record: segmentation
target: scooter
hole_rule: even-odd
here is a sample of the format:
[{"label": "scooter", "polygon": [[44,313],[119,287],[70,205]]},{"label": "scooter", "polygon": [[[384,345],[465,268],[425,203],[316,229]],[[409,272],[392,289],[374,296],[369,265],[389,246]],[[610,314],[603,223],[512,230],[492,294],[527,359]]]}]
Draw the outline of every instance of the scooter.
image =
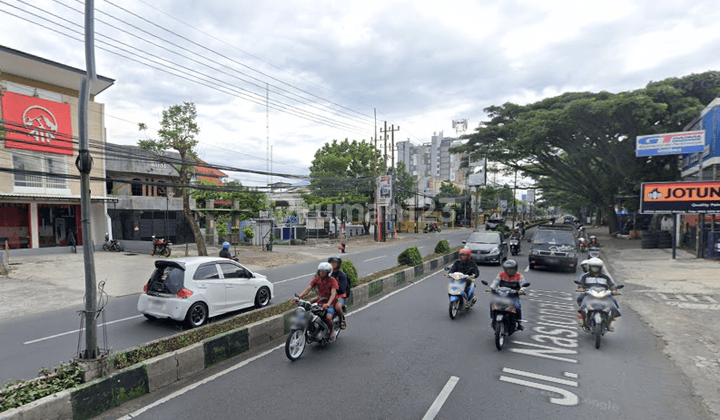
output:
[{"label": "scooter", "polygon": [[[524,289],[530,285],[530,283],[525,283],[520,290],[516,290],[505,287],[498,287],[496,291],[488,289],[485,293],[492,293],[493,297],[491,304],[492,327],[494,331],[495,341],[496,348],[500,351],[504,348],[507,338],[517,330],[517,310],[514,304],[515,298],[521,295],[525,295]],[[481,283],[489,287],[489,284],[482,279]]]},{"label": "scooter", "polygon": [[579,238],[578,239],[578,245],[580,252],[587,252],[587,241],[585,238],[581,237]]},{"label": "scooter", "polygon": [[155,235],[152,235],[152,251],[151,255],[153,256],[157,254],[161,255],[166,258],[171,256],[171,249],[170,247],[171,243],[163,238],[156,238]]},{"label": "scooter", "polygon": [[600,258],[600,247],[596,246],[592,246],[588,245],[588,254],[589,258]]},{"label": "scooter", "polygon": [[519,239],[510,239],[508,242],[510,251],[513,256],[515,256],[519,254],[521,250],[521,246],[520,241]]},{"label": "scooter", "polygon": [[124,249],[118,241],[114,239],[111,240],[108,233],[106,233],[105,238],[105,242],[103,245],[103,250],[106,251],[115,251],[120,252],[124,251]]},{"label": "scooter", "polygon": [[[466,275],[460,272],[453,273],[449,273],[448,276],[451,280],[448,286],[449,304],[449,315],[451,319],[455,319],[459,313],[461,309],[467,310],[471,308],[477,301],[475,294],[475,282]],[[471,283],[467,295],[465,292],[466,282],[470,281]],[[444,269],[449,272],[449,266]]]},{"label": "scooter", "polygon": [[[600,348],[602,338],[608,330],[608,321],[613,320],[613,313],[615,304],[611,296],[620,294],[610,290],[605,282],[600,282],[586,285],[585,289],[579,289],[576,291],[584,293],[583,300],[579,312],[584,315],[584,323],[582,327],[583,330],[593,335],[596,349]],[[622,289],[625,285],[617,285],[616,289]],[[579,285],[581,281],[575,280],[574,282]]]}]

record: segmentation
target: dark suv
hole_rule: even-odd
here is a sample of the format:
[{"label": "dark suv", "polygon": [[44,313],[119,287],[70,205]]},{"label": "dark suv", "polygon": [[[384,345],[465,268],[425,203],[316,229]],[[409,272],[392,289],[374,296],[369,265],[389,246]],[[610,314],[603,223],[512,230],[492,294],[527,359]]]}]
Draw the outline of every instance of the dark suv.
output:
[{"label": "dark suv", "polygon": [[576,272],[579,252],[573,231],[569,229],[555,229],[549,226],[544,229],[538,229],[531,241],[531,246],[529,254],[529,268],[534,269],[536,265],[557,267]]}]

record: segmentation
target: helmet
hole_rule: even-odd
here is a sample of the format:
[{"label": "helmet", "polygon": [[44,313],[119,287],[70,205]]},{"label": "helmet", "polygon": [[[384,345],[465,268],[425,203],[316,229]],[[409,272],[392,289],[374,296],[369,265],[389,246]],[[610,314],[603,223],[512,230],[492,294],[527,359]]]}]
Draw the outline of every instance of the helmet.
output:
[{"label": "helmet", "polygon": [[223,249],[229,249],[230,247],[230,243],[228,242],[224,242],[222,245]]},{"label": "helmet", "polygon": [[459,255],[465,255],[469,257],[471,257],[471,251],[468,249],[462,249],[459,251]]},{"label": "helmet", "polygon": [[579,230],[583,231],[585,229],[584,226],[580,226],[579,229]]},{"label": "helmet", "polygon": [[591,273],[600,273],[604,267],[604,264],[602,260],[598,258],[590,258],[587,262],[587,264]]},{"label": "helmet", "polygon": [[503,268],[506,273],[509,271],[507,270],[515,270],[513,271],[517,272],[518,265],[516,261],[511,259],[506,261],[503,264]]},{"label": "helmet", "polygon": [[592,235],[588,238],[591,240],[595,239],[596,241],[597,237],[594,235]]},{"label": "helmet", "polygon": [[324,271],[329,274],[330,273],[332,272],[332,268],[330,264],[326,262],[323,262],[319,264],[318,268],[318,272],[320,271]]},{"label": "helmet", "polygon": [[342,258],[341,258],[338,256],[332,256],[328,258],[328,263],[337,262],[338,266],[338,269],[341,265],[342,263]]}]

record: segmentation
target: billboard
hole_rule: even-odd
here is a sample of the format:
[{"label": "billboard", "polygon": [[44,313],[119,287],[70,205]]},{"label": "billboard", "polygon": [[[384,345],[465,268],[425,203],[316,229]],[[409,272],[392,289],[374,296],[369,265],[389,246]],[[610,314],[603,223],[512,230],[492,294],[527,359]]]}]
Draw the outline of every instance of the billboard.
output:
[{"label": "billboard", "polygon": [[389,175],[385,175],[378,178],[378,186],[377,203],[382,206],[388,206],[392,204],[392,177]]},{"label": "billboard", "polygon": [[5,147],[19,149],[42,152],[68,155],[73,156],[73,147],[71,109],[69,104],[52,101],[10,92],[3,92],[1,101],[3,118],[7,121],[5,125],[6,136]]},{"label": "billboard", "polygon": [[720,213],[720,182],[662,182],[658,183],[642,183],[641,188],[641,212],[646,214],[659,213]]},{"label": "billboard", "polygon": [[699,153],[703,151],[705,146],[705,131],[692,131],[690,132],[684,132],[660,134],[643,136],[638,136],[636,140],[636,157]]}]

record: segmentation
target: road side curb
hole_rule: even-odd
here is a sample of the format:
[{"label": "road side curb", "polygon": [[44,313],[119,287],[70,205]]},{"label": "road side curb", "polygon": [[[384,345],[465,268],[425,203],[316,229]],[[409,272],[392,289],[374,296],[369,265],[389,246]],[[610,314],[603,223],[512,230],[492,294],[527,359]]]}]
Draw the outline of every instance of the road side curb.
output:
[{"label": "road side curb", "polygon": [[[289,332],[290,311],[229,331],[175,351],[149,359],[106,376],[81,385],[75,388],[51,395],[20,407],[0,413],[0,420],[87,420],[131,400],[166,387],[224,361],[282,338]],[[352,288],[348,307],[357,308],[399,289],[423,277],[425,273],[459,257],[457,251],[426,262],[421,265],[400,271]]]}]

